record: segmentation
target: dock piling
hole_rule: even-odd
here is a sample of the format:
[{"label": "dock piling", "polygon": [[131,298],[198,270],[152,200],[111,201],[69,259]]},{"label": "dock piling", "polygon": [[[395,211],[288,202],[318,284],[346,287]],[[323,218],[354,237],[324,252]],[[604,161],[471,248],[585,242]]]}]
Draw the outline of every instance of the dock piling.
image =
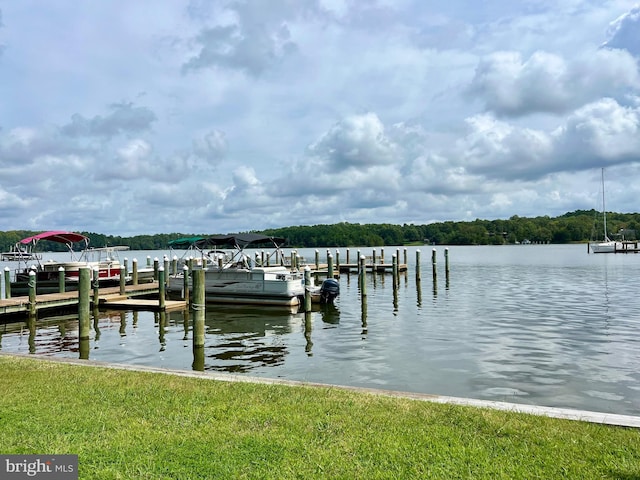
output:
[{"label": "dock piling", "polygon": [[309,267],[307,266],[304,270],[305,295],[304,300],[304,306],[305,312],[310,312],[312,307],[311,290],[310,292],[311,284],[311,272]]},{"label": "dock piling", "polygon": [[29,316],[35,316],[36,312],[36,296],[37,282],[36,275],[35,271],[31,270],[29,272],[28,290],[29,290]]},{"label": "dock piling", "polygon": [[94,306],[98,305],[99,301],[99,270],[97,267],[93,269],[93,279],[92,283],[93,289],[93,302]]},{"label": "dock piling", "polygon": [[11,290],[10,275],[10,271],[9,267],[5,267],[4,272],[4,285],[5,299],[7,299],[11,298]]},{"label": "dock piling", "polygon": [[90,317],[90,301],[91,279],[91,272],[89,267],[81,267],[79,270],[78,310],[79,324],[79,336],[80,340],[89,339],[90,323],[89,319]]},{"label": "dock piling", "polygon": [[126,278],[126,268],[122,265],[120,268],[119,289],[120,296],[125,294]]},{"label": "dock piling", "polygon": [[193,300],[191,304],[191,308],[193,317],[193,347],[194,361],[192,366],[194,370],[204,370],[205,321],[205,281],[204,270],[197,269],[192,272],[193,282]]},{"label": "dock piling", "polygon": [[159,307],[163,312],[165,308],[166,287],[165,278],[165,270],[163,266],[158,269],[158,275],[159,297]]},{"label": "dock piling", "polygon": [[190,271],[188,266],[184,264],[183,269],[183,298],[185,302],[185,303],[189,304],[190,299],[189,290],[189,273]]},{"label": "dock piling", "polygon": [[138,263],[136,258],[135,257],[132,261],[132,284],[134,285],[138,285]]},{"label": "dock piling", "polygon": [[64,293],[65,291],[65,273],[64,275],[65,270],[64,267],[60,266],[58,270],[58,287],[59,293]]}]

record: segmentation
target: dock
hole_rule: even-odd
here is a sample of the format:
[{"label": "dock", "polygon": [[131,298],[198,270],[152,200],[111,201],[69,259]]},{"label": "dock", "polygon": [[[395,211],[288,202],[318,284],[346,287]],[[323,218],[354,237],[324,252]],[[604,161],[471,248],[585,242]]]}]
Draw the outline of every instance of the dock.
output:
[{"label": "dock", "polygon": [[[158,299],[150,299],[146,297],[159,295],[159,286],[158,281],[148,283],[135,285],[127,285],[124,290],[124,294],[120,294],[120,286],[102,288],[98,289],[98,307],[117,309],[171,310],[175,309],[186,308],[186,301],[166,301],[163,309]],[[35,312],[42,311],[77,307],[79,303],[79,290],[59,293],[41,294],[36,296],[35,303]],[[0,299],[0,317],[11,315],[29,314],[31,308],[29,296],[20,296],[6,299]],[[92,295],[89,302],[94,303]]]}]

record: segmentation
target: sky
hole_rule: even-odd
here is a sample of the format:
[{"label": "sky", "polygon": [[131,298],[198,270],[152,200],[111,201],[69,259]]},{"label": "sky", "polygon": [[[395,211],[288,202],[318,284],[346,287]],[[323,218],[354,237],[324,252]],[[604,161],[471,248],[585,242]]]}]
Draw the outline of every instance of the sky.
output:
[{"label": "sky", "polygon": [[0,0],[0,230],[73,230],[123,236],[163,233],[228,233],[300,225],[351,223],[427,224],[433,222],[561,215],[576,210],[602,209],[601,171],[604,167],[606,210],[627,213],[640,212],[640,3],[636,0],[256,0],[111,0],[107,2],[80,2],[68,0]]}]

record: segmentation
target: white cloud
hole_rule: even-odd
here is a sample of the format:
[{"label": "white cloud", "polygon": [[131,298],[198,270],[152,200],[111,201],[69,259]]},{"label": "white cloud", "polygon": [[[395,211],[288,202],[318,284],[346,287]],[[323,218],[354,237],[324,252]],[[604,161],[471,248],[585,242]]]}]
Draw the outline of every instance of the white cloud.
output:
[{"label": "white cloud", "polygon": [[610,38],[603,45],[607,47],[626,50],[636,57],[640,57],[640,5],[637,5],[629,11],[621,15],[611,23],[608,32]]},{"label": "white cloud", "polygon": [[569,60],[557,55],[542,51],[535,52],[525,61],[519,52],[511,51],[494,53],[480,60],[468,93],[482,100],[488,110],[507,116],[518,116],[541,112],[560,114],[566,112],[600,96],[610,96],[620,93],[624,94],[640,87],[640,74],[637,63],[625,52],[606,50],[600,50],[573,57]]}]

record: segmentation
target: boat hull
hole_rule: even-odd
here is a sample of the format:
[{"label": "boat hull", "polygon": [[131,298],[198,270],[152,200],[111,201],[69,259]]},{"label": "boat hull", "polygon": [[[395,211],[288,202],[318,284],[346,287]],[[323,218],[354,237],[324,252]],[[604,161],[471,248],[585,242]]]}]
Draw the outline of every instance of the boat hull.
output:
[{"label": "boat hull", "polygon": [[[298,305],[304,297],[305,291],[303,274],[292,273],[283,268],[273,267],[250,269],[205,269],[205,300],[211,303],[269,305],[278,305],[287,306]],[[184,278],[182,274],[170,276],[167,288],[167,294],[172,298],[184,296]],[[189,290],[193,288],[191,279],[189,279]]]}]

